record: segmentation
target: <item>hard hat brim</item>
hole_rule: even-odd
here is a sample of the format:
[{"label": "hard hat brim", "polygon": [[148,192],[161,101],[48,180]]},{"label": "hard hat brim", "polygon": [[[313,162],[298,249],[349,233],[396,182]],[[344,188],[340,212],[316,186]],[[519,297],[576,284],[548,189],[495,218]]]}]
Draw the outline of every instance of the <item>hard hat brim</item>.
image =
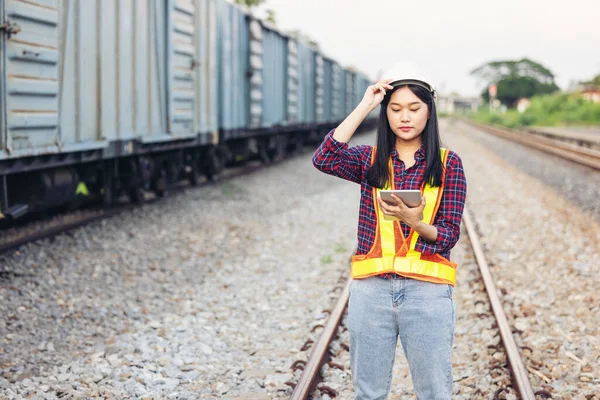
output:
[{"label": "hard hat brim", "polygon": [[413,79],[399,79],[401,80],[396,80],[391,82],[390,85],[394,87],[395,88],[399,86],[408,85],[416,85],[424,88],[430,92],[433,93],[435,92],[435,88],[432,86],[422,81]]}]

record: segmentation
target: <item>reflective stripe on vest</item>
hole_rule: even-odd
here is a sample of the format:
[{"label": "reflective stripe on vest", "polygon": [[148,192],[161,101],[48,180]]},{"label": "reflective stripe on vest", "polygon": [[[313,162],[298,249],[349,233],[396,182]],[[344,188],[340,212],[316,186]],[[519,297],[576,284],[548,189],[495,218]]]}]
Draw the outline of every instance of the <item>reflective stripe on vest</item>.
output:
[{"label": "reflective stripe on vest", "polygon": [[[439,254],[425,255],[415,250],[416,243],[419,236],[412,228],[408,238],[404,237],[400,224],[396,218],[385,216],[379,206],[377,200],[381,189],[373,187],[373,202],[377,217],[377,224],[374,244],[367,254],[352,256],[352,278],[359,279],[386,273],[395,273],[403,276],[425,281],[455,285],[456,273],[456,263],[451,262]],[[438,187],[422,184],[421,193],[426,199],[426,205],[423,211],[423,221],[432,225],[440,205],[445,183],[442,178],[442,185]],[[393,169],[390,164],[390,177],[389,182],[384,189],[395,189]],[[449,150],[441,149],[442,166],[446,165]],[[375,155],[374,147],[371,163],[373,163]]]}]

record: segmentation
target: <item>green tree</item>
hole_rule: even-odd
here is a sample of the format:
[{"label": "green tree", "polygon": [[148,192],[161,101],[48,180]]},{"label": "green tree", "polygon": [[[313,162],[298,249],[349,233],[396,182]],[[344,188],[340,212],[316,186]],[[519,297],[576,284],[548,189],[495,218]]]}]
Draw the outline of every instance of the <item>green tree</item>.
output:
[{"label": "green tree", "polygon": [[600,87],[600,74],[599,74],[589,81],[585,81],[581,82],[581,84],[588,85],[592,85],[598,87]]},{"label": "green tree", "polygon": [[554,92],[559,89],[554,80],[554,75],[549,69],[538,63],[529,59],[525,58],[520,60],[513,60],[495,61],[489,62],[472,70],[471,75],[475,76],[486,83],[486,88],[482,91],[481,95],[486,102],[489,102],[488,86],[494,82],[497,87],[497,93],[496,97],[504,104],[510,107],[514,107],[518,99],[522,97],[530,97]]},{"label": "green tree", "polygon": [[273,10],[269,9],[265,11],[266,15],[266,21],[270,23],[271,25],[276,26],[276,20],[275,13]]},{"label": "green tree", "polygon": [[267,0],[235,0],[236,5],[237,4],[244,5],[249,8],[248,9],[252,10],[252,9],[257,7],[263,4]]}]

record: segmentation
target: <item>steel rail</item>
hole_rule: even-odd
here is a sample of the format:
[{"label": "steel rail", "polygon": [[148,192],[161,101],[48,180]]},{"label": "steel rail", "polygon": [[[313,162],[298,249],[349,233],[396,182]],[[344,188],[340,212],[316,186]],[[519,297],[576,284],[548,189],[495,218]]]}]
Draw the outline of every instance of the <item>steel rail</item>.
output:
[{"label": "steel rail", "polygon": [[463,214],[463,220],[483,279],[493,312],[495,316],[502,341],[506,350],[509,366],[512,373],[514,383],[518,392],[523,400],[535,400],[535,395],[532,388],[527,371],[521,359],[519,351],[513,336],[499,296],[481,245],[473,222],[466,207]]},{"label": "steel rail", "polygon": [[583,132],[579,131],[571,131],[567,128],[542,127],[536,126],[521,129],[524,131],[531,134],[542,137],[546,137],[565,142],[575,141],[578,142],[585,142],[591,146],[600,145],[600,133]]},{"label": "steel rail", "polygon": [[321,367],[325,363],[325,359],[330,343],[337,335],[337,329],[340,323],[349,298],[349,289],[352,278],[349,278],[336,304],[328,318],[327,322],[319,339],[314,347],[308,362],[307,362],[291,396],[291,400],[303,400],[308,398],[310,394],[315,388]]},{"label": "steel rail", "polygon": [[463,120],[466,123],[485,132],[531,147],[535,148],[560,157],[595,169],[600,170],[600,151],[594,150],[579,146],[547,138],[536,136],[532,134],[519,132],[503,128],[494,127],[477,123],[476,122]]},{"label": "steel rail", "polygon": [[[500,300],[476,231],[468,210],[465,208],[463,219],[484,283],[493,312],[496,319],[501,338],[506,351],[508,362],[516,389],[523,400],[535,400],[535,395],[532,388],[527,371],[521,359],[520,354],[509,325]],[[292,400],[307,400],[316,387],[321,368],[325,362],[327,352],[330,344],[336,335],[337,329],[341,321],[343,313],[347,304],[351,279],[349,278],[343,291],[328,319],[323,331],[308,360],[290,398]]]}]

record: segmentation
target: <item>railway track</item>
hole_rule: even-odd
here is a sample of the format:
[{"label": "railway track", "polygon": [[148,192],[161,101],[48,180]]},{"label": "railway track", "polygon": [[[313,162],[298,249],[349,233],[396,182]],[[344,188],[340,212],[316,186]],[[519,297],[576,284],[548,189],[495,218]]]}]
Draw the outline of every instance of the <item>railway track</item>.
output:
[{"label": "railway track", "polygon": [[591,148],[580,146],[560,140],[540,136],[534,134],[480,124],[472,121],[460,120],[464,123],[490,134],[540,150],[600,171],[600,151]]},{"label": "railway track", "polygon": [[[502,302],[500,298],[483,251],[475,225],[467,209],[465,209],[463,220],[482,279],[484,283],[491,310],[495,318],[502,346],[505,350],[507,365],[510,370],[513,389],[525,400],[534,400],[538,398],[552,398],[550,393],[544,390],[540,390],[534,393],[526,368],[521,358],[519,349],[513,337],[511,328],[502,306]],[[293,364],[292,369],[302,369],[302,373],[296,383],[288,382],[294,389],[291,396],[291,400],[300,400],[309,399],[311,395],[317,388],[331,397],[336,397],[337,393],[326,385],[326,381],[318,387],[322,380],[321,375],[321,369],[328,361],[330,367],[340,367],[331,364],[329,347],[339,331],[342,318],[348,302],[350,279],[347,279],[336,304],[332,310],[319,339],[314,343],[308,340],[304,347],[313,343],[312,352],[307,362],[297,361]],[[505,388],[500,388],[495,392],[494,399],[500,399]]]}]

